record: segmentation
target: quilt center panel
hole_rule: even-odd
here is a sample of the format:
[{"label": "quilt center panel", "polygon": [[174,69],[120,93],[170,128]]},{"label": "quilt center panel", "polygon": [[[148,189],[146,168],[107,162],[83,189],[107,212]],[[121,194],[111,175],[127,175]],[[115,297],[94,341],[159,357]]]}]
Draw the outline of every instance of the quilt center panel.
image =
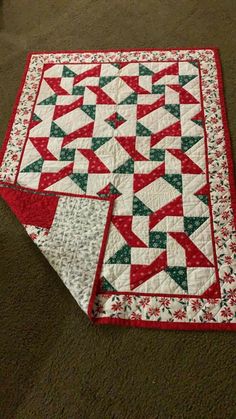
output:
[{"label": "quilt center panel", "polygon": [[113,196],[115,202],[113,214],[100,281],[100,291],[104,293],[138,293],[195,296],[207,295],[208,290],[217,285],[211,227],[211,212],[209,204],[209,189],[206,162],[206,143],[201,97],[199,68],[196,61],[164,62],[137,62],[78,64],[45,64],[17,179],[19,185],[35,189],[105,197]]}]

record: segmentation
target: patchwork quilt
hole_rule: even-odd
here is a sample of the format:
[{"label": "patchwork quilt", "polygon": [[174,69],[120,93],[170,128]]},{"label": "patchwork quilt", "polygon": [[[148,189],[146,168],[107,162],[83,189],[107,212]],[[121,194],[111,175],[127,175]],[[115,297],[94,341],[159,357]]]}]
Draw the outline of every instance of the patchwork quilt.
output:
[{"label": "patchwork quilt", "polygon": [[31,238],[49,261],[84,312],[96,323],[106,323],[172,329],[236,329],[236,264],[235,195],[233,169],[223,96],[222,79],[218,51],[213,48],[192,49],[97,51],[83,51],[44,53],[33,53],[29,55],[23,79],[3,147],[0,174],[0,194],[9,205]]}]

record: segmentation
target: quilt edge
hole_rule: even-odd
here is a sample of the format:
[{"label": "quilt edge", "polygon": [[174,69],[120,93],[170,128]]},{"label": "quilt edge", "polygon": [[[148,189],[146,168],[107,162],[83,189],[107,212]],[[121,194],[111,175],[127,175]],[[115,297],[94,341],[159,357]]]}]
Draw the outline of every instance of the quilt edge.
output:
[{"label": "quilt edge", "polygon": [[221,331],[221,332],[225,331],[232,332],[236,331],[236,323],[199,323],[169,322],[162,322],[139,320],[133,320],[118,318],[114,318],[104,317],[102,318],[96,318],[91,321],[96,325],[100,324],[107,325],[111,325],[129,327],[133,327],[166,330],[177,330],[182,331],[186,330],[191,331]]},{"label": "quilt edge", "polygon": [[215,46],[203,46],[199,47],[189,46],[185,46],[183,47],[178,47],[156,48],[150,48],[152,47],[145,48],[139,47],[141,48],[116,48],[112,49],[106,48],[108,49],[86,49],[64,50],[60,50],[38,51],[32,51],[28,54],[31,56],[33,55],[52,54],[57,54],[78,53],[97,53],[102,52],[100,53],[119,52],[131,52],[133,51],[138,52],[148,51],[146,52],[157,51],[169,51],[188,50],[192,51],[199,50],[210,50],[215,51],[219,50],[219,48]]},{"label": "quilt edge", "polygon": [[236,229],[236,187],[234,163],[233,157],[232,146],[232,142],[229,127],[227,111],[226,102],[224,91],[223,73],[219,49],[215,49],[214,54],[216,63],[218,84],[222,117],[224,133],[226,154],[228,166],[228,172],[231,201],[233,213],[234,223]]}]

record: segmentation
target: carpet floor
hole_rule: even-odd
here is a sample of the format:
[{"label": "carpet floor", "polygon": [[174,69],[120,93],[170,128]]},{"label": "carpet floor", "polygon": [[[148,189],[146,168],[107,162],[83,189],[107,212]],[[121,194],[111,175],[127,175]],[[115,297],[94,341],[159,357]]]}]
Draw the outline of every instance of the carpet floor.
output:
[{"label": "carpet floor", "polygon": [[[0,328],[0,418],[5,419],[135,419],[202,418],[207,419],[236,418],[235,396],[236,392],[235,334],[227,332],[202,332],[164,331],[92,325],[85,314],[81,311],[65,287],[2,200],[0,206],[0,275],[1,279]],[[0,138],[3,139],[23,70],[27,52],[31,51],[80,49],[148,48],[218,46],[221,52],[229,123],[235,159],[236,155],[236,70],[235,40],[236,36],[236,4],[235,0],[115,0],[1,0],[0,5],[0,98]]]}]

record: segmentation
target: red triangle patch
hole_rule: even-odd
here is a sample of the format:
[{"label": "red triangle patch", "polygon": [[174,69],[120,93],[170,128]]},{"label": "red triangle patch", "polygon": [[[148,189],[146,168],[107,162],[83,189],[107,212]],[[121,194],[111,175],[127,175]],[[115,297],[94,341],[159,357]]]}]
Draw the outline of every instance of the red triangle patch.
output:
[{"label": "red triangle patch", "polygon": [[137,192],[149,184],[165,174],[165,163],[163,163],[160,165],[151,172],[146,174],[134,174],[134,179],[133,188],[135,193]]},{"label": "red triangle patch", "polygon": [[161,107],[165,105],[165,97],[163,94],[163,96],[153,103],[152,104],[144,105],[143,104],[137,105],[137,119],[143,118],[146,115]]},{"label": "red triangle patch", "polygon": [[141,86],[139,84],[139,76],[121,76],[121,78],[129,87],[133,89],[133,91],[139,94],[144,94],[151,93],[145,89]]},{"label": "red triangle patch", "polygon": [[166,75],[178,75],[179,73],[179,69],[178,62],[175,63],[167,67],[152,75],[152,82],[153,84],[157,81],[159,80]]},{"label": "red triangle patch", "polygon": [[81,81],[88,77],[99,77],[100,75],[101,70],[101,66],[100,64],[96,66],[95,66],[88,70],[87,70],[84,72],[75,76],[74,79],[74,85],[78,84]]},{"label": "red triangle patch", "polygon": [[136,137],[115,137],[115,138],[119,143],[126,151],[131,157],[134,161],[144,161],[149,160],[136,150]]},{"label": "red triangle patch", "polygon": [[92,92],[96,94],[97,98],[96,103],[99,104],[115,104],[114,100],[103,91],[101,87],[97,86],[88,86],[86,87],[92,91]]},{"label": "red triangle patch", "polygon": [[129,246],[136,247],[145,247],[146,249],[147,245],[132,231],[132,221],[133,217],[131,216],[113,216],[112,218],[112,222],[120,233],[124,238]]},{"label": "red triangle patch", "polygon": [[156,133],[151,135],[151,147],[155,146],[160,141],[167,136],[181,136],[181,125],[180,121],[177,121],[177,122],[160,131]]},{"label": "red triangle patch", "polygon": [[200,102],[186,90],[181,86],[179,85],[171,84],[167,86],[179,93],[179,103],[182,104],[197,104]]},{"label": "red triangle patch", "polygon": [[72,103],[68,105],[56,105],[55,108],[53,118],[53,120],[55,120],[63,115],[64,115],[83,105],[83,96]]},{"label": "red triangle patch", "polygon": [[178,159],[181,161],[181,170],[182,174],[199,174],[203,173],[202,169],[187,156],[182,150],[178,149],[167,149],[168,151]]},{"label": "red triangle patch", "polygon": [[64,137],[62,147],[63,147],[68,144],[74,140],[78,138],[91,137],[93,136],[94,122],[92,122],[76,130],[69,134]]},{"label": "red triangle patch", "polygon": [[184,232],[172,232],[168,234],[175,239],[185,250],[186,254],[186,266],[189,267],[214,267],[214,266],[209,260],[199,249]]},{"label": "red triangle patch", "polygon": [[131,290],[135,289],[136,288],[149,279],[166,268],[167,266],[167,255],[166,251],[164,251],[149,265],[131,265],[130,282],[130,286]]},{"label": "red triangle patch", "polygon": [[60,84],[61,84],[61,78],[59,77],[54,77],[50,78],[44,78],[44,79],[54,92],[58,95],[69,95],[69,91],[68,93],[64,88],[62,88]]},{"label": "red triangle patch", "polygon": [[48,146],[49,138],[47,137],[36,137],[34,138],[30,137],[29,139],[34,146],[40,154],[44,160],[57,160],[57,158],[48,150]]},{"label": "red triangle patch", "polygon": [[149,223],[149,227],[150,229],[154,228],[156,224],[160,222],[161,220],[167,216],[183,216],[183,208],[182,195],[180,195],[172,201],[162,207],[155,212],[151,214],[150,213]]},{"label": "red triangle patch", "polygon": [[93,150],[89,149],[78,149],[78,150],[83,156],[87,158],[89,162],[88,173],[110,173],[110,171],[105,165],[99,158]]},{"label": "red triangle patch", "polygon": [[214,299],[221,298],[221,296],[220,287],[218,282],[217,282],[213,284],[201,295],[201,298]]},{"label": "red triangle patch", "polygon": [[63,168],[59,171],[55,173],[42,173],[40,179],[39,189],[43,190],[62,179],[71,174],[73,169],[73,163],[70,163],[69,165]]}]

